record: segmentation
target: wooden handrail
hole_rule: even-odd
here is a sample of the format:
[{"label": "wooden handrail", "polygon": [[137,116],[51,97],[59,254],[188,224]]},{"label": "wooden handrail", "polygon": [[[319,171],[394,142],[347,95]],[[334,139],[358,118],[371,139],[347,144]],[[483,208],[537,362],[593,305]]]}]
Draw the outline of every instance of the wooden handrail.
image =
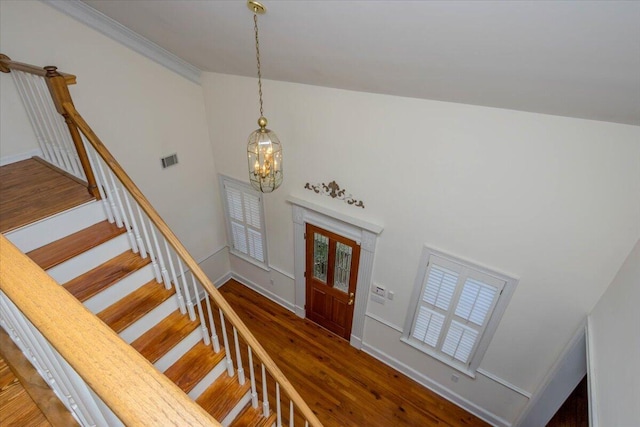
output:
[{"label": "wooden handrail", "polygon": [[217,426],[221,425],[172,382],[155,369],[153,365],[126,343],[113,331],[89,311],[84,306],[4,237],[0,235],[0,288],[52,345],[122,421],[125,425],[145,427],[159,425],[188,426]]},{"label": "wooden handrail", "polygon": [[101,197],[96,184],[96,180],[92,169],[84,146],[77,128],[70,120],[61,105],[66,102],[73,103],[67,85],[76,83],[76,76],[59,72],[55,66],[47,66],[40,68],[31,65],[13,61],[6,55],[0,53],[0,71],[7,73],[13,70],[17,70],[37,75],[43,77],[45,80],[54,104],[59,114],[63,116],[67,125],[68,129],[85,176],[87,181],[87,188],[90,194],[95,198],[99,200]]},{"label": "wooden handrail", "polygon": [[64,103],[63,108],[73,122],[84,135],[88,141],[125,187],[172,247],[185,263],[188,268],[199,281],[228,319],[235,327],[246,343],[259,358],[274,379],[285,392],[311,426],[321,427],[322,424],[261,345],[244,324],[235,312],[209,279],[179,240],[128,175],[77,111],[72,103]]},{"label": "wooden handrail", "polygon": [[[40,68],[32,65],[11,60],[8,56],[4,54],[0,54],[0,72],[9,73],[12,69],[17,70],[25,72],[43,77],[46,77],[47,72],[45,68]],[[76,84],[76,76],[71,74],[59,72],[59,73],[64,79],[67,85],[71,85]]]}]

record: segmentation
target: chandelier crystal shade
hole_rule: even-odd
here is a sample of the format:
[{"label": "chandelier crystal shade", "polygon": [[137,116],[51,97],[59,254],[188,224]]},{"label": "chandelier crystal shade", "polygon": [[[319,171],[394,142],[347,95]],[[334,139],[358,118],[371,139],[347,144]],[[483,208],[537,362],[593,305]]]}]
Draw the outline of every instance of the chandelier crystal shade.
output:
[{"label": "chandelier crystal shade", "polygon": [[260,117],[258,120],[259,129],[255,130],[249,137],[247,146],[249,177],[252,187],[261,192],[266,193],[272,192],[280,186],[283,179],[282,148],[279,139],[275,133],[266,127],[268,122],[263,113],[262,89],[261,78],[260,57],[257,20],[257,15],[265,13],[266,10],[263,5],[254,1],[250,0],[246,3],[254,15],[254,26],[256,49],[260,111]]}]

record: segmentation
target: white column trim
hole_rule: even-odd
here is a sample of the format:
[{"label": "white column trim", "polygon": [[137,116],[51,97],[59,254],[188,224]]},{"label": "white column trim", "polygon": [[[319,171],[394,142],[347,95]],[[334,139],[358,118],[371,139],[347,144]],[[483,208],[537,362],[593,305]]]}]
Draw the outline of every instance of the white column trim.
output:
[{"label": "white column trim", "polygon": [[356,296],[350,344],[358,349],[362,348],[362,343],[369,291],[372,278],[375,249],[378,234],[384,230],[382,226],[364,221],[313,203],[289,195],[286,201],[291,202],[294,227],[294,265],[295,287],[295,313],[300,317],[305,317],[306,285],[304,276],[306,251],[304,236],[307,222],[332,232],[354,240],[361,246],[356,291]]}]

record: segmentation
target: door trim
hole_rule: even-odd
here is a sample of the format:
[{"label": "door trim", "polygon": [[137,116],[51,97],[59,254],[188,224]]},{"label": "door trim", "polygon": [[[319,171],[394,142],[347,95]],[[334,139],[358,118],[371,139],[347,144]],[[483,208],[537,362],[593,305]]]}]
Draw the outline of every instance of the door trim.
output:
[{"label": "door trim", "polygon": [[290,196],[286,200],[293,204],[292,209],[294,228],[294,265],[295,287],[295,314],[305,319],[306,285],[304,274],[305,270],[306,249],[304,235],[307,223],[317,226],[355,241],[361,246],[356,291],[356,296],[350,343],[356,348],[361,349],[364,329],[365,317],[370,291],[370,285],[372,277],[374,257],[377,237],[384,228],[375,224],[369,223],[298,198]]}]

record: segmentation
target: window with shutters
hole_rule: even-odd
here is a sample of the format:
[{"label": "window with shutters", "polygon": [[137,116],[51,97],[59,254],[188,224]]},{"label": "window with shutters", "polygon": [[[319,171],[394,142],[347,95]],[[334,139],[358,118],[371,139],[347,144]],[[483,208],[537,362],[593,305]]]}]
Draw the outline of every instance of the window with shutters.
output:
[{"label": "window with shutters", "polygon": [[503,314],[517,283],[515,279],[496,272],[425,247],[415,285],[411,308],[407,316],[402,340],[471,376],[475,373]]},{"label": "window with shutters", "polygon": [[267,269],[266,237],[265,239],[262,195],[247,184],[222,176],[221,181],[230,249],[233,253]]}]

